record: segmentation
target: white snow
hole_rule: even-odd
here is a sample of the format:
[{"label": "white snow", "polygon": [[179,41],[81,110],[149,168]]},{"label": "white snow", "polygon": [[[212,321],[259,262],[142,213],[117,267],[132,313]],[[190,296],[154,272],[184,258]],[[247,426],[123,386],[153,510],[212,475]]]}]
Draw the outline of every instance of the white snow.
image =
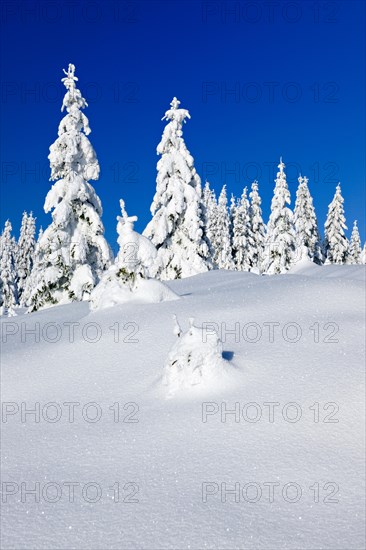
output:
[{"label": "white snow", "polygon": [[164,368],[163,385],[167,386],[167,391],[169,396],[188,392],[199,390],[203,395],[207,395],[212,391],[217,391],[223,383],[230,383],[230,377],[234,378],[235,370],[227,367],[222,355],[222,343],[216,331],[194,325],[194,320],[192,317],[189,321],[189,328],[185,333],[181,333],[181,328],[178,321],[174,332],[178,330],[177,339],[169,353]]},{"label": "white snow", "polygon": [[[212,271],[167,284],[181,299],[157,304],[130,303],[91,313],[87,302],[74,303],[2,320],[2,403],[14,402],[15,412],[2,423],[2,483],[10,483],[16,494],[8,496],[2,504],[2,549],[202,549],[364,549],[364,340],[365,266],[355,265],[310,266],[306,263],[279,277],[261,276],[246,272]],[[235,383],[216,388],[216,393],[187,391],[185,398],[178,392],[169,398],[163,381],[164,367],[178,338],[171,319],[175,313],[185,333],[192,316],[197,327],[217,327],[227,370],[235,369]],[[38,481],[42,490],[51,481],[63,488],[60,499],[53,503],[27,495],[22,503],[21,482],[29,489]],[[80,492],[87,483],[98,483],[103,493],[96,503],[87,502]],[[103,412],[99,422],[86,421],[82,414],[83,406],[95,401]],[[38,402],[42,412],[38,423],[30,414],[22,424],[19,410],[23,401],[30,410]],[[299,502],[291,502],[294,485],[285,500],[288,483],[298,484],[302,491]],[[235,494],[223,495],[224,482],[229,490],[240,484],[240,502],[235,502]],[[58,403],[62,414],[58,422],[48,421],[58,410],[45,407],[49,403]],[[74,422],[70,422],[66,403],[77,402]],[[70,502],[65,484],[75,482],[75,502]],[[88,405],[86,419],[95,416],[97,408]],[[274,403],[274,421],[270,423],[268,403]],[[120,404],[121,421],[115,423],[116,402]],[[116,482],[120,484],[120,502],[114,501]],[[248,502],[259,489],[263,492],[257,502]],[[338,502],[323,502],[333,491]],[[268,500],[270,483],[274,489],[273,503]],[[232,411],[239,407],[239,415],[225,413],[225,406]],[[300,410],[301,416],[297,422],[291,421]],[[313,496],[319,488],[319,503]],[[241,497],[246,486],[248,499]],[[261,413],[257,422],[250,421]]]}]

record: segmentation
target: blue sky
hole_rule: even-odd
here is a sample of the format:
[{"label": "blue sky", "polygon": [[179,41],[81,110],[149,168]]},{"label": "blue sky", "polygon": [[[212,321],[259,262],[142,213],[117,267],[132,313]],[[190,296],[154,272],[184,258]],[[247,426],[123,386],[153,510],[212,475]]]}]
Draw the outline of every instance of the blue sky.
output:
[{"label": "blue sky", "polygon": [[365,3],[357,0],[323,2],[301,1],[153,1],[28,1],[4,0],[1,6],[2,33],[1,94],[1,225],[9,216],[17,233],[23,210],[32,210],[44,228],[49,224],[52,216],[43,212],[44,199],[51,184],[49,180],[48,148],[56,139],[64,88],[60,81],[69,62],[75,63],[80,88],[90,105],[86,111],[92,131],[89,137],[96,151],[101,167],[101,177],[94,185],[102,201],[107,238],[115,249],[115,229],[120,197],[125,198],[128,213],[138,215],[137,229],[142,231],[151,216],[149,210],[155,189],[157,146],[164,127],[161,120],[173,96],[177,96],[193,118],[185,125],[184,136],[202,180],[208,178],[218,193],[225,182],[229,192],[237,195],[256,177],[259,181],[265,219],[268,217],[276,168],[282,154],[294,203],[298,172],[308,176],[321,229],[337,183],[341,181],[348,227],[358,218],[363,241],[365,237]]}]

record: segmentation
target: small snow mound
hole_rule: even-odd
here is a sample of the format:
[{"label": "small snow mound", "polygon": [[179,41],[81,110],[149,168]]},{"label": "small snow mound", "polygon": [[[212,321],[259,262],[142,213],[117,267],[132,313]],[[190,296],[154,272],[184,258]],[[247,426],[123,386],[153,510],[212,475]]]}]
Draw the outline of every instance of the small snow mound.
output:
[{"label": "small snow mound", "polygon": [[288,273],[293,274],[307,272],[315,271],[319,269],[320,267],[319,265],[315,263],[307,256],[302,256],[300,260],[295,263],[290,269]]},{"label": "small snow mound", "polygon": [[189,390],[198,387],[203,391],[218,388],[226,376],[228,361],[225,361],[222,356],[222,345],[221,341],[216,333],[211,331],[209,332],[200,327],[195,326],[193,317],[189,320],[190,324],[188,331],[183,333],[181,328],[175,316],[175,322],[174,333],[178,338],[170,351],[164,366],[163,385],[167,386],[169,398],[181,390]]}]

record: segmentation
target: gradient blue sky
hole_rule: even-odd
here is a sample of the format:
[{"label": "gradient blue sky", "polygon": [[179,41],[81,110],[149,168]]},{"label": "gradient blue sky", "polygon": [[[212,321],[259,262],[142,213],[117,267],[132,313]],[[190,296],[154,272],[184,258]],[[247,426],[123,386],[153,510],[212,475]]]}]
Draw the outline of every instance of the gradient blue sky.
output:
[{"label": "gradient blue sky", "polygon": [[157,148],[165,123],[161,119],[173,96],[177,96],[193,117],[185,126],[184,137],[202,179],[208,178],[217,192],[225,182],[229,193],[239,194],[255,177],[259,180],[265,219],[268,215],[278,157],[283,156],[294,203],[299,171],[308,176],[321,228],[337,182],[341,181],[349,230],[354,219],[358,219],[363,241],[365,237],[365,2],[356,0],[325,2],[299,1],[127,1],[5,1],[1,5],[2,34],[1,93],[1,225],[9,216],[17,234],[23,210],[33,210],[39,225],[47,226],[52,216],[43,212],[44,199],[50,187],[47,156],[50,144],[56,139],[64,88],[60,81],[69,62],[75,63],[80,88],[90,105],[86,111],[92,131],[90,138],[101,164],[101,177],[94,185],[102,201],[107,238],[115,250],[115,229],[120,197],[125,199],[128,212],[139,216],[137,227],[141,231],[150,219],[149,209],[155,190]]}]

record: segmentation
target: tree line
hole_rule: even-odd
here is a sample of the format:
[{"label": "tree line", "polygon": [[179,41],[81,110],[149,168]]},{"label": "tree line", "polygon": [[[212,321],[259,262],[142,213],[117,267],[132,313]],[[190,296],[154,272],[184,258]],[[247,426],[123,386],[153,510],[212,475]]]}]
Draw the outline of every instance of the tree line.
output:
[{"label": "tree line", "polygon": [[[214,269],[246,271],[269,275],[285,273],[300,259],[320,264],[365,264],[366,252],[362,248],[356,220],[349,241],[345,235],[346,224],[341,186],[337,185],[334,197],[329,206],[322,239],[320,233],[307,178],[299,175],[294,211],[290,209],[291,198],[286,179],[285,165],[280,158],[268,223],[263,221],[258,181],[253,181],[250,191],[244,187],[241,197],[231,196],[229,205],[225,184],[217,198],[208,181],[202,189],[201,180],[194,166],[194,160],[183,139],[183,125],[190,117],[189,111],[181,108],[177,97],[173,99],[163,118],[167,123],[156,151],[160,156],[157,166],[156,190],[151,207],[152,218],[142,234],[153,244],[151,270],[143,270],[146,277],[168,280],[186,277]],[[88,105],[76,85],[75,66],[70,64],[62,81],[67,90],[60,110],[67,112],[59,124],[57,140],[50,147],[49,159],[53,184],[45,199],[44,210],[53,216],[50,225],[35,238],[36,224],[33,214],[24,212],[18,242],[12,235],[12,224],[7,220],[0,239],[0,305],[2,313],[13,314],[17,305],[33,311],[61,303],[87,300],[105,272],[115,261],[111,249],[104,236],[101,201],[90,181],[98,179],[100,168],[96,154],[88,138],[90,131],[89,122],[83,111]],[[140,270],[134,249],[124,243],[126,250],[121,251],[127,271]]]}]

